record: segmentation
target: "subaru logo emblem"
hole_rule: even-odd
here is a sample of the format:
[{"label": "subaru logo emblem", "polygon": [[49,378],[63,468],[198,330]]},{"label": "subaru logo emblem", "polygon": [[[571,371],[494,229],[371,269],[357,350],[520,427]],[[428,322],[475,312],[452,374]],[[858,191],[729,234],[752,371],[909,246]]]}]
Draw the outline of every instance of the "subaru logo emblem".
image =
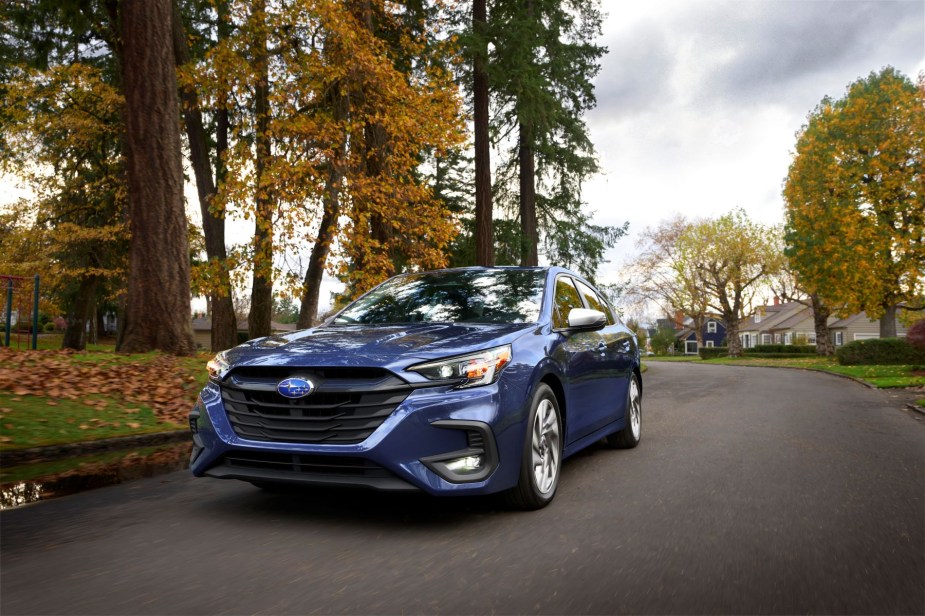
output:
[{"label": "subaru logo emblem", "polygon": [[296,399],[304,397],[310,394],[313,390],[315,386],[311,381],[302,378],[294,377],[290,377],[278,383],[277,388],[278,393],[284,397],[292,399]]}]

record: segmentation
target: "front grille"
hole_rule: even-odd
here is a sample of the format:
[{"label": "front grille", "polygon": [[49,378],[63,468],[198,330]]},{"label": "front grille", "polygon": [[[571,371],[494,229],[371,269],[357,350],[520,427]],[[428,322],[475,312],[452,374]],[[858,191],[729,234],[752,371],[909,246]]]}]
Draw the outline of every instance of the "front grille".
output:
[{"label": "front grille", "polygon": [[[234,370],[221,385],[224,408],[236,435],[250,440],[270,442],[350,444],[361,442],[371,435],[411,392],[411,387],[404,381],[386,370],[365,368],[359,369],[307,369],[301,368],[245,367]],[[311,379],[317,388],[312,393],[300,399],[284,398],[275,389],[280,380],[293,376]]]},{"label": "front grille", "polygon": [[234,469],[255,469],[273,471],[277,473],[291,473],[303,475],[335,477],[363,477],[371,479],[395,477],[390,471],[372,461],[357,457],[323,456],[315,455],[260,452],[235,451],[225,455],[223,460],[226,465]]}]

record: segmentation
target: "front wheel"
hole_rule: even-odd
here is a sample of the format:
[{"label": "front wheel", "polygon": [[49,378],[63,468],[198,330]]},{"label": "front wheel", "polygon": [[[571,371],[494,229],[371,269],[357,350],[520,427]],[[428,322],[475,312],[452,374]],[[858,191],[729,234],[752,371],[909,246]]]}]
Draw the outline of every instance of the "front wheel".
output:
[{"label": "front wheel", "polygon": [[609,447],[625,449],[637,447],[641,438],[641,394],[637,376],[633,372],[628,389],[625,414],[626,418],[626,426],[621,430],[604,438]]},{"label": "front wheel", "polygon": [[562,450],[562,425],[558,403],[551,389],[546,384],[540,384],[533,397],[523,451],[520,475],[518,484],[509,494],[511,504],[521,509],[534,510],[544,507],[551,502],[555,494],[560,473]]}]

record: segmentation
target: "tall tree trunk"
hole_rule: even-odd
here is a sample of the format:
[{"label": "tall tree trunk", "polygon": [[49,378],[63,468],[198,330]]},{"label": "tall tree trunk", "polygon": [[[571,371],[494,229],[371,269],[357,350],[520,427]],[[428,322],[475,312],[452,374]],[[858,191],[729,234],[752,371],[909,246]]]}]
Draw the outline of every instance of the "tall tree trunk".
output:
[{"label": "tall tree trunk", "polygon": [[734,357],[740,357],[743,351],[742,342],[739,337],[737,314],[724,314],[723,317],[727,325],[726,333],[728,352],[729,356]]},{"label": "tall tree trunk", "polygon": [[[317,320],[320,292],[320,287],[331,245],[337,230],[337,220],[340,213],[340,190],[344,175],[343,163],[346,156],[347,135],[344,134],[333,158],[329,163],[328,175],[323,195],[323,214],[316,240],[313,246],[303,285],[303,290],[297,327],[301,329],[313,326]],[[349,98],[339,91],[339,86],[332,87],[333,116],[336,122],[341,122],[347,118],[349,111]]]},{"label": "tall tree trunk", "polygon": [[[195,175],[207,256],[217,275],[217,280],[212,281],[213,288],[210,292],[208,304],[211,317],[211,348],[216,351],[227,349],[237,344],[236,334],[237,326],[235,318],[225,242],[225,225],[224,214],[210,209],[217,192],[213,177],[208,145],[198,96],[194,88],[181,88],[180,94],[190,151],[190,160]],[[178,5],[174,2],[173,15],[173,41],[176,65],[180,67],[189,61],[189,50],[185,28],[183,24]],[[227,121],[227,110],[223,112]]]},{"label": "tall tree trunk", "polygon": [[190,264],[187,223],[184,209],[180,138],[177,114],[179,104],[172,46],[172,6],[170,0],[126,0],[122,3],[123,79],[126,127],[125,154],[128,185],[128,206],[131,235],[130,261],[125,316],[125,329],[116,349],[123,352],[145,352],[156,349],[179,355],[193,354],[195,347],[191,323],[190,288]]},{"label": "tall tree trunk", "polygon": [[812,294],[810,297],[813,314],[814,324],[814,328],[816,336],[816,351],[818,355],[827,356],[833,355],[835,350],[830,335],[828,324],[828,320],[831,314],[830,308],[823,303],[817,294]]},{"label": "tall tree trunk", "polygon": [[476,36],[476,47],[473,60],[473,111],[475,159],[475,227],[476,265],[494,266],[494,249],[489,130],[488,47],[487,18],[487,0],[473,0],[473,30]]},{"label": "tall tree trunk", "polygon": [[880,338],[897,338],[896,318],[897,306],[895,305],[884,306],[884,313],[880,319]]},{"label": "tall tree trunk", "polygon": [[271,143],[269,133],[269,75],[265,10],[265,0],[259,0],[256,11],[261,25],[255,51],[255,63],[260,75],[255,90],[256,136],[256,156],[255,165],[256,187],[256,200],[253,273],[250,311],[248,321],[248,334],[250,338],[268,336],[271,332],[272,300],[273,235],[272,222],[272,204],[270,179],[266,177],[266,167],[271,155]]},{"label": "tall tree trunk", "polygon": [[536,209],[535,174],[535,159],[532,141],[532,132],[529,127],[521,123],[519,127],[519,153],[520,213],[522,238],[521,249],[521,266],[538,266],[538,235]]},{"label": "tall tree trunk", "polygon": [[98,281],[97,276],[88,276],[81,279],[79,286],[66,314],[66,327],[62,342],[62,348],[80,350],[85,350],[87,341],[87,322],[92,316],[92,308],[95,303]]}]

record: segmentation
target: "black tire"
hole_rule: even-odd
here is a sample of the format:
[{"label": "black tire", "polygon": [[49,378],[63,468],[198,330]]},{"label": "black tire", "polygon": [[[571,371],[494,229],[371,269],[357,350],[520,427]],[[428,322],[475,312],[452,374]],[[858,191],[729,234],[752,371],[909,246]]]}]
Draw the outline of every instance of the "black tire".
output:
[{"label": "black tire", "polygon": [[605,437],[605,442],[609,447],[623,449],[635,448],[641,440],[641,417],[642,413],[641,398],[641,392],[637,376],[633,373],[628,387],[626,404],[627,422],[623,429]]},{"label": "black tire", "polygon": [[509,504],[519,509],[528,510],[537,510],[549,504],[554,498],[561,470],[563,441],[561,412],[556,398],[550,387],[541,383],[534,394],[531,404],[523,448],[519,480],[517,486],[507,493]]}]

